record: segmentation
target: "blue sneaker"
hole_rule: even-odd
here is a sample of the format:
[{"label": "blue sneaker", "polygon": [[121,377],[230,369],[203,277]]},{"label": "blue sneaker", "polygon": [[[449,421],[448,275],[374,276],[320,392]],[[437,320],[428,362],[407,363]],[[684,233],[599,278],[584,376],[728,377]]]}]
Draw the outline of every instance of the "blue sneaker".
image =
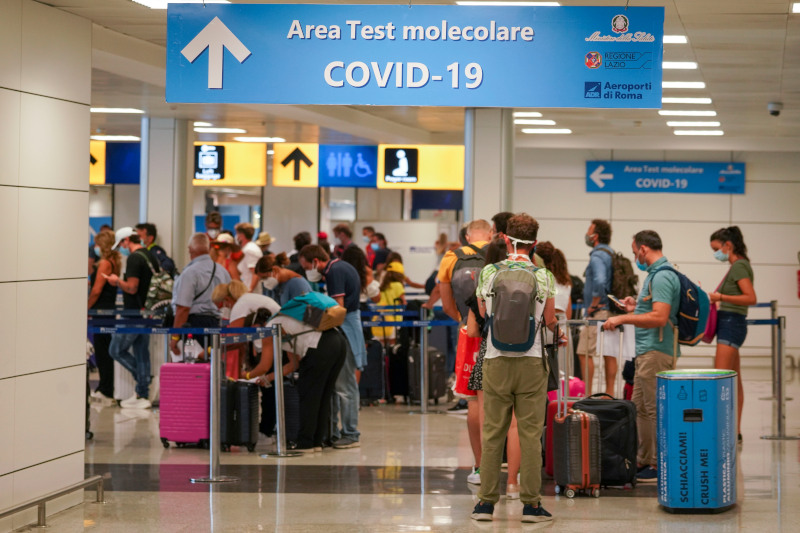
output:
[{"label": "blue sneaker", "polygon": [[478,521],[492,521],[493,519],[494,504],[487,502],[480,501],[475,507],[471,515],[471,519]]},{"label": "blue sneaker", "polygon": [[531,504],[524,504],[521,521],[523,522],[534,523],[552,521],[553,519],[552,515],[544,509],[540,503],[535,506]]},{"label": "blue sneaker", "polygon": [[637,482],[644,483],[652,482],[656,482],[658,478],[657,470],[649,466],[639,472],[636,477]]}]

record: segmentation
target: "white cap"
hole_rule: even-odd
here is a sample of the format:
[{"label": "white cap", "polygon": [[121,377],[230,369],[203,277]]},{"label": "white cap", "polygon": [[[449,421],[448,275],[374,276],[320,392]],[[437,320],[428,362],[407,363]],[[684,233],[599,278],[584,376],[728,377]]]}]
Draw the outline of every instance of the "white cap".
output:
[{"label": "white cap", "polygon": [[123,240],[129,237],[137,234],[134,228],[130,227],[124,227],[117,230],[115,234],[115,242],[112,249],[116,249]]}]

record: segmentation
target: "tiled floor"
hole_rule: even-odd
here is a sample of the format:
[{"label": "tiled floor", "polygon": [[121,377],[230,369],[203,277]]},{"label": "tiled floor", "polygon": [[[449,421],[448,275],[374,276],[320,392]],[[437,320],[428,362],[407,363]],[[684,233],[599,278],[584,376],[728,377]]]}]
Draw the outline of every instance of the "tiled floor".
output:
[{"label": "tiled floor", "polygon": [[[94,438],[86,447],[87,474],[106,475],[106,505],[93,504],[94,492],[86,491],[86,503],[50,518],[51,531],[168,532],[285,531],[289,532],[500,531],[528,531],[541,528],[585,532],[653,531],[657,532],[800,531],[800,441],[762,441],[759,436],[771,433],[772,402],[756,399],[771,394],[768,368],[746,368],[745,377],[744,443],[739,456],[737,483],[739,498],[737,507],[720,515],[672,515],[657,506],[655,486],[640,485],[634,490],[604,490],[600,498],[580,497],[571,500],[555,495],[551,479],[545,482],[544,506],[556,517],[553,524],[523,526],[520,521],[521,503],[501,500],[492,523],[475,523],[469,519],[476,489],[465,482],[472,462],[463,415],[441,414],[418,415],[401,406],[371,407],[361,409],[362,448],[332,451],[291,459],[263,459],[258,455],[270,447],[262,440],[254,454],[238,449],[222,455],[222,473],[241,477],[240,483],[212,487],[190,484],[188,478],[208,473],[208,451],[197,449],[164,449],[158,437],[158,411],[133,416],[117,408],[106,408],[92,414]],[[787,403],[787,434],[800,434],[800,372],[789,373],[788,394],[798,399]]]}]

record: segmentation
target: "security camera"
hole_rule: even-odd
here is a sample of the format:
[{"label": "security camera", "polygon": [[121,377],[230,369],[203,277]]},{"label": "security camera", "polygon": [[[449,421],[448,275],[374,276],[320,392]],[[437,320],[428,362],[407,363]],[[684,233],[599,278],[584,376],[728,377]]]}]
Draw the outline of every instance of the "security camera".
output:
[{"label": "security camera", "polygon": [[775,117],[779,116],[784,105],[780,102],[770,102],[767,106],[768,111],[770,115]]}]

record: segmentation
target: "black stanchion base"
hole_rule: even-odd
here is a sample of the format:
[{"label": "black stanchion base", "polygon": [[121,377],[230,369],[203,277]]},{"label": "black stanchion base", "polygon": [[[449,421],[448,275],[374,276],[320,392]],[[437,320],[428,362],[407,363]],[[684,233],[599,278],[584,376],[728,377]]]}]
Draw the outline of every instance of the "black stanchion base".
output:
[{"label": "black stanchion base", "polygon": [[226,483],[239,482],[240,478],[229,476],[220,476],[213,478],[209,477],[205,478],[190,478],[191,483],[204,483],[209,484],[222,483]]},{"label": "black stanchion base", "polygon": [[770,435],[767,435],[759,437],[763,440],[800,440],[800,436],[790,436]]},{"label": "black stanchion base", "polygon": [[280,453],[276,450],[272,451],[269,451],[265,453],[260,455],[261,458],[287,458],[298,457],[304,455],[302,452],[292,451],[291,450]]}]

